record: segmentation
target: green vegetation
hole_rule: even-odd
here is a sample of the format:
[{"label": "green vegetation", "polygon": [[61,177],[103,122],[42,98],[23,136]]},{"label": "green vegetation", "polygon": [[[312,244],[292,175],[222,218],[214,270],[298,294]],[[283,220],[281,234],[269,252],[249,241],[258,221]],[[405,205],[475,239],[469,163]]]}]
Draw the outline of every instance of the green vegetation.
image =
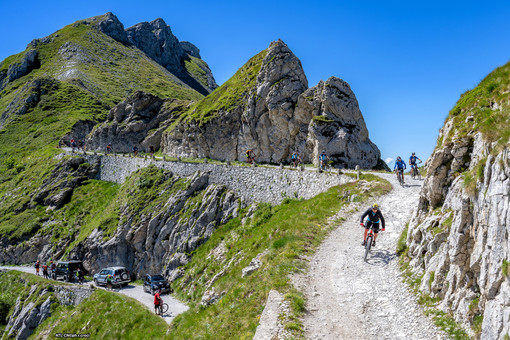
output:
[{"label": "green vegetation", "polygon": [[[450,112],[447,119],[453,119],[455,130],[458,134],[457,138],[462,137],[467,134],[472,130],[481,131],[484,137],[491,142],[495,142],[500,146],[504,146],[508,144],[510,133],[510,126],[509,121],[510,117],[508,103],[510,96],[508,89],[510,85],[510,62],[505,65],[499,67],[492,72],[484,79],[480,83],[475,89],[465,92]],[[495,109],[495,104],[501,105],[500,109]]]},{"label": "green vegetation", "polygon": [[[53,300],[53,285],[49,281],[33,275],[16,271],[10,271],[8,272],[0,273],[0,285],[2,288],[0,295],[0,332],[4,329],[7,324],[9,318],[12,314],[16,300],[21,296],[21,307],[25,306],[29,303],[33,302],[37,307],[49,298]],[[29,295],[32,285],[37,285],[37,287],[31,295]]]},{"label": "green vegetation", "polygon": [[[307,263],[300,259],[307,254],[311,254],[333,227],[328,221],[328,217],[333,216],[341,206],[349,204],[349,197],[344,197],[343,193],[347,191],[358,196],[363,200],[389,192],[391,188],[391,184],[373,175],[362,175],[362,179],[370,181],[373,187],[369,194],[362,194],[357,187],[357,182],[350,183],[334,188],[309,200],[301,200],[285,199],[281,205],[260,204],[255,212],[244,224],[241,222],[247,211],[242,211],[240,216],[219,227],[207,242],[195,251],[191,262],[184,267],[184,276],[172,284],[176,294],[190,305],[190,310],[176,317],[171,327],[172,337],[176,339],[186,339],[191,333],[197,338],[249,338],[253,336],[270,290],[275,289],[282,293],[289,302],[292,310],[291,314],[282,316],[286,328],[293,333],[295,337],[302,337],[302,326],[298,317],[303,313],[304,303],[303,297],[291,287],[289,275],[303,269]],[[207,307],[200,305],[204,292],[212,288],[223,297],[216,303]],[[262,268],[242,278],[242,270],[260,253]],[[214,249],[225,249],[222,257],[210,256]]]},{"label": "green vegetation", "polygon": [[397,247],[396,249],[397,255],[402,256],[407,256],[408,247],[407,244],[407,239],[409,224],[409,222],[408,222],[402,232],[397,243]]},{"label": "green vegetation", "polygon": [[48,338],[55,338],[56,333],[90,334],[90,339],[151,339],[162,338],[168,329],[164,320],[150,311],[135,300],[124,295],[96,289],[90,297],[77,306],[61,306],[52,309],[52,316],[43,322],[33,333],[49,332]]},{"label": "green vegetation", "polygon": [[[88,182],[83,189],[73,193],[72,207],[64,207],[61,212],[46,211],[44,207],[35,204],[30,200],[58,162],[54,157],[60,152],[56,147],[60,139],[71,132],[72,126],[82,119],[97,122],[104,120],[110,108],[135,91],[142,90],[163,97],[177,98],[177,105],[184,107],[192,100],[200,100],[203,96],[185,86],[177,85],[175,77],[136,48],[122,44],[103,34],[87,23],[98,21],[99,16],[69,25],[49,36],[46,43],[38,42],[36,48],[40,66],[21,78],[8,83],[0,93],[0,111],[4,112],[0,137],[0,197],[4,198],[0,207],[0,235],[16,240],[40,232],[54,232],[55,242],[61,237],[78,236],[75,243],[84,239],[98,225],[109,231],[104,235],[111,235],[118,219],[118,211],[110,210],[100,218],[99,212],[108,207],[119,188],[107,187],[103,184]],[[0,72],[14,63],[19,63],[28,50],[5,59],[0,65]],[[95,197],[88,197],[87,189],[98,191]],[[47,221],[52,221],[52,227],[43,227]],[[35,96],[36,101],[25,101]],[[26,114],[14,114],[20,110]]]},{"label": "green vegetation", "polygon": [[[2,289],[0,296],[0,332],[4,328],[10,315],[12,314],[17,298],[21,297],[23,307],[32,301],[37,307],[49,298],[55,302],[51,307],[52,315],[34,330],[34,336],[48,332],[47,338],[54,338],[56,333],[90,334],[90,338],[142,339],[153,338],[159,338],[166,333],[167,327],[165,322],[135,300],[120,294],[99,290],[95,290],[90,297],[77,306],[68,306],[60,305],[54,294],[54,285],[67,285],[54,281],[50,281],[34,275],[15,271],[11,271],[4,273],[0,273],[0,285]],[[29,293],[33,285],[38,286],[29,297]]]},{"label": "green vegetation", "polygon": [[204,70],[208,68],[206,62],[198,58],[192,56],[188,56],[188,58],[184,60],[184,66],[189,73],[206,89],[210,88],[209,87],[207,76],[207,72]]},{"label": "green vegetation", "polygon": [[221,86],[216,89],[210,94],[194,105],[173,124],[169,128],[170,131],[179,123],[183,121],[187,122],[196,121],[201,125],[206,123],[217,116],[220,111],[227,111],[232,110],[245,104],[247,97],[255,87],[256,83],[256,78],[262,65],[263,59],[268,52],[264,50],[252,58],[243,66],[226,82]]},{"label": "green vegetation", "polygon": [[316,115],[312,117],[313,122],[317,123],[321,123],[326,124],[333,123],[334,121],[335,120],[328,119],[327,116],[323,115]]},{"label": "green vegetation", "polygon": [[508,278],[510,276],[509,267],[510,262],[505,259],[504,259],[502,263],[502,272],[504,276]]}]

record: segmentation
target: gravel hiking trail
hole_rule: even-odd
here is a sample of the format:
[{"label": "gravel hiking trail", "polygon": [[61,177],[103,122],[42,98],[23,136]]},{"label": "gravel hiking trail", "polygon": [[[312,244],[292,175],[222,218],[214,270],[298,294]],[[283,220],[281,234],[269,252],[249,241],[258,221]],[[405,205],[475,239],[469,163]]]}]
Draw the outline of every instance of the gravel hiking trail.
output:
[{"label": "gravel hiking trail", "polygon": [[[154,298],[151,294],[144,292],[143,287],[132,283],[124,287],[112,289],[112,291],[128,296],[137,300],[151,311],[154,312]],[[162,317],[169,325],[177,315],[186,311],[190,308],[171,296],[162,294],[161,299],[170,306],[168,310]],[[35,274],[35,269],[30,266],[0,266],[0,270],[16,270],[32,274]],[[86,287],[91,286],[101,289],[106,289],[101,286],[96,286],[93,282],[87,281],[82,284]]]},{"label": "gravel hiking trail", "polygon": [[[348,218],[340,225],[334,229],[311,258],[308,272],[292,277],[293,284],[306,296],[306,313],[303,320],[306,339],[424,339],[448,339],[448,336],[434,325],[431,319],[425,316],[414,295],[410,293],[407,285],[403,283],[396,253],[396,246],[401,233],[409,219],[412,211],[417,205],[422,182],[405,175],[406,187],[399,186],[395,174],[375,174],[391,182],[393,190],[375,201],[357,205],[356,212],[339,212],[336,217],[344,216]],[[366,263],[363,259],[364,249],[361,244],[364,231],[359,222],[361,215],[373,203],[378,203],[386,222],[386,231],[379,233],[376,247],[371,250]]]}]

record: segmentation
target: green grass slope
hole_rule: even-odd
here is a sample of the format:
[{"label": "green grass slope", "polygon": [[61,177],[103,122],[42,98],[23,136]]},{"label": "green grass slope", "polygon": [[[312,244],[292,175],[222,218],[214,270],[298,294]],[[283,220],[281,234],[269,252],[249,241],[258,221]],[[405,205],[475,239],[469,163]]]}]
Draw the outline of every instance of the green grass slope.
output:
[{"label": "green grass slope", "polygon": [[[74,23],[65,27],[46,38],[30,44],[25,51],[7,58],[0,64],[0,71],[5,72],[13,65],[19,64],[27,52],[32,49],[37,50],[40,66],[29,73],[7,84],[0,94],[0,179],[0,236],[18,237],[35,232],[49,217],[42,207],[28,207],[30,198],[58,161],[53,157],[60,152],[56,148],[59,139],[70,132],[73,125],[80,120],[103,121],[111,107],[136,90],[142,90],[163,97],[169,97],[190,101],[204,98],[199,93],[182,84],[178,79],[135,47],[122,44],[97,30],[90,22],[102,19],[98,17]],[[19,111],[22,107],[26,109],[24,113]]]},{"label": "green grass slope", "polygon": [[[34,330],[29,339],[40,339],[55,338],[56,333],[89,334],[91,339],[151,339],[162,338],[169,327],[161,317],[157,316],[137,301],[124,295],[103,290],[95,290],[90,297],[77,306],[68,306],[60,305],[54,294],[54,285],[66,285],[61,283],[44,279],[31,274],[14,271],[4,272],[0,274],[0,284],[2,288],[0,295],[0,334],[5,329],[8,319],[12,313],[17,299],[21,297],[23,305],[34,302],[36,306],[40,305],[49,297],[55,302],[51,308],[52,315]],[[27,299],[32,286],[37,287],[31,296]]]},{"label": "green grass slope", "polygon": [[[196,250],[190,263],[184,267],[185,275],[173,284],[176,294],[190,305],[190,310],[176,317],[171,327],[171,339],[188,339],[191,333],[195,339],[251,339],[254,334],[270,290],[275,289],[284,294],[293,309],[291,315],[280,316],[286,320],[286,328],[298,338],[303,336],[302,326],[298,318],[304,311],[304,301],[302,295],[293,288],[288,275],[302,270],[306,265],[303,257],[312,253],[333,227],[343,219],[328,222],[328,218],[336,214],[341,207],[349,204],[348,199],[342,198],[347,191],[358,196],[357,200],[362,201],[389,192],[392,184],[373,175],[363,175],[362,179],[370,181],[372,188],[369,195],[360,193],[355,182],[336,187],[309,200],[286,200],[279,206],[261,204],[253,217],[243,225],[241,221],[245,212],[218,229],[207,242]],[[248,265],[252,259],[263,252],[261,268],[248,276],[242,278],[242,269]],[[201,300],[205,291],[212,288],[222,296],[216,304],[205,306],[201,305]],[[224,258],[219,258],[211,255],[214,249],[224,248]]]},{"label": "green grass slope", "polygon": [[[245,64],[227,81],[222,85],[216,89],[210,94],[195,104],[176,121],[169,129],[171,130],[181,122],[196,122],[201,126],[219,115],[223,111],[228,112],[236,108],[246,104],[246,100],[251,90],[255,88],[256,84],[256,78],[262,65],[263,60],[267,53],[267,50],[263,50],[252,58]],[[198,66],[190,64],[186,66],[193,72]]]},{"label": "green grass slope", "polygon": [[453,138],[455,132],[456,138],[460,138],[477,131],[481,132],[485,139],[490,142],[496,142],[498,149],[508,144],[510,139],[510,62],[502,66],[497,68],[482,80],[477,87],[462,94],[460,98],[452,110],[450,111],[446,121],[452,120],[455,128],[451,130],[449,136],[444,136],[437,141],[439,147]]}]

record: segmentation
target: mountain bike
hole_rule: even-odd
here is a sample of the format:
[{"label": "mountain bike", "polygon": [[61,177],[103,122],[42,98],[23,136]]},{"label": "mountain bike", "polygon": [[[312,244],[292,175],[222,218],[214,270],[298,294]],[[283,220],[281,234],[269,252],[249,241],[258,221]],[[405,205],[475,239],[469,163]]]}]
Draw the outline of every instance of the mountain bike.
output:
[{"label": "mountain bike", "polygon": [[373,228],[373,224],[370,228],[368,233],[367,236],[365,244],[364,260],[365,262],[367,261],[367,257],[370,251],[374,237]]},{"label": "mountain bike", "polygon": [[413,164],[412,166],[411,164],[411,175],[413,179],[416,179],[421,180],[421,176],[418,165],[417,164]]},{"label": "mountain bike", "polygon": [[404,186],[403,175],[403,169],[397,169],[397,177],[400,185],[403,186]]},{"label": "mountain bike", "polygon": [[326,161],[321,161],[319,165],[319,172],[329,172],[331,169],[331,165]]},{"label": "mountain bike", "polygon": [[161,302],[159,306],[159,311],[161,316],[163,317],[164,313],[166,313],[167,312],[169,307],[167,303],[164,303],[162,299],[161,298]]}]

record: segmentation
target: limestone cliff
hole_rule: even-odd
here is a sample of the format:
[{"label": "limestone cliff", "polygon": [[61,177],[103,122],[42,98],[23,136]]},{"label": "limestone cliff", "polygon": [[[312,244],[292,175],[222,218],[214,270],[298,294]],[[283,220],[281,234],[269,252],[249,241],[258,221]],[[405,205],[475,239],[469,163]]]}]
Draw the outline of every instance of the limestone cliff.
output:
[{"label": "limestone cliff", "polygon": [[323,150],[328,153],[335,164],[340,167],[352,167],[359,165],[364,168],[373,168],[380,164],[380,153],[376,146],[368,140],[368,133],[356,99],[348,84],[341,80],[333,77],[310,89],[300,61],[292,52],[285,43],[280,40],[270,44],[269,48],[252,58],[230,79],[218,89],[195,105],[175,123],[171,125],[163,136],[161,145],[164,152],[172,156],[207,157],[223,160],[245,160],[245,152],[249,149],[253,149],[258,162],[287,163],[295,150],[300,153],[305,162],[318,163],[318,154]]},{"label": "limestone cliff", "polygon": [[502,339],[510,334],[510,282],[509,278],[510,248],[509,238],[510,228],[510,157],[508,132],[510,79],[508,75],[509,63],[489,75],[477,88],[464,94],[448,117],[438,139],[438,144],[426,165],[428,172],[421,191],[419,205],[409,225],[407,241],[411,267],[416,275],[423,275],[420,290],[440,299],[439,307],[444,311],[452,314],[471,336],[484,339]]}]

